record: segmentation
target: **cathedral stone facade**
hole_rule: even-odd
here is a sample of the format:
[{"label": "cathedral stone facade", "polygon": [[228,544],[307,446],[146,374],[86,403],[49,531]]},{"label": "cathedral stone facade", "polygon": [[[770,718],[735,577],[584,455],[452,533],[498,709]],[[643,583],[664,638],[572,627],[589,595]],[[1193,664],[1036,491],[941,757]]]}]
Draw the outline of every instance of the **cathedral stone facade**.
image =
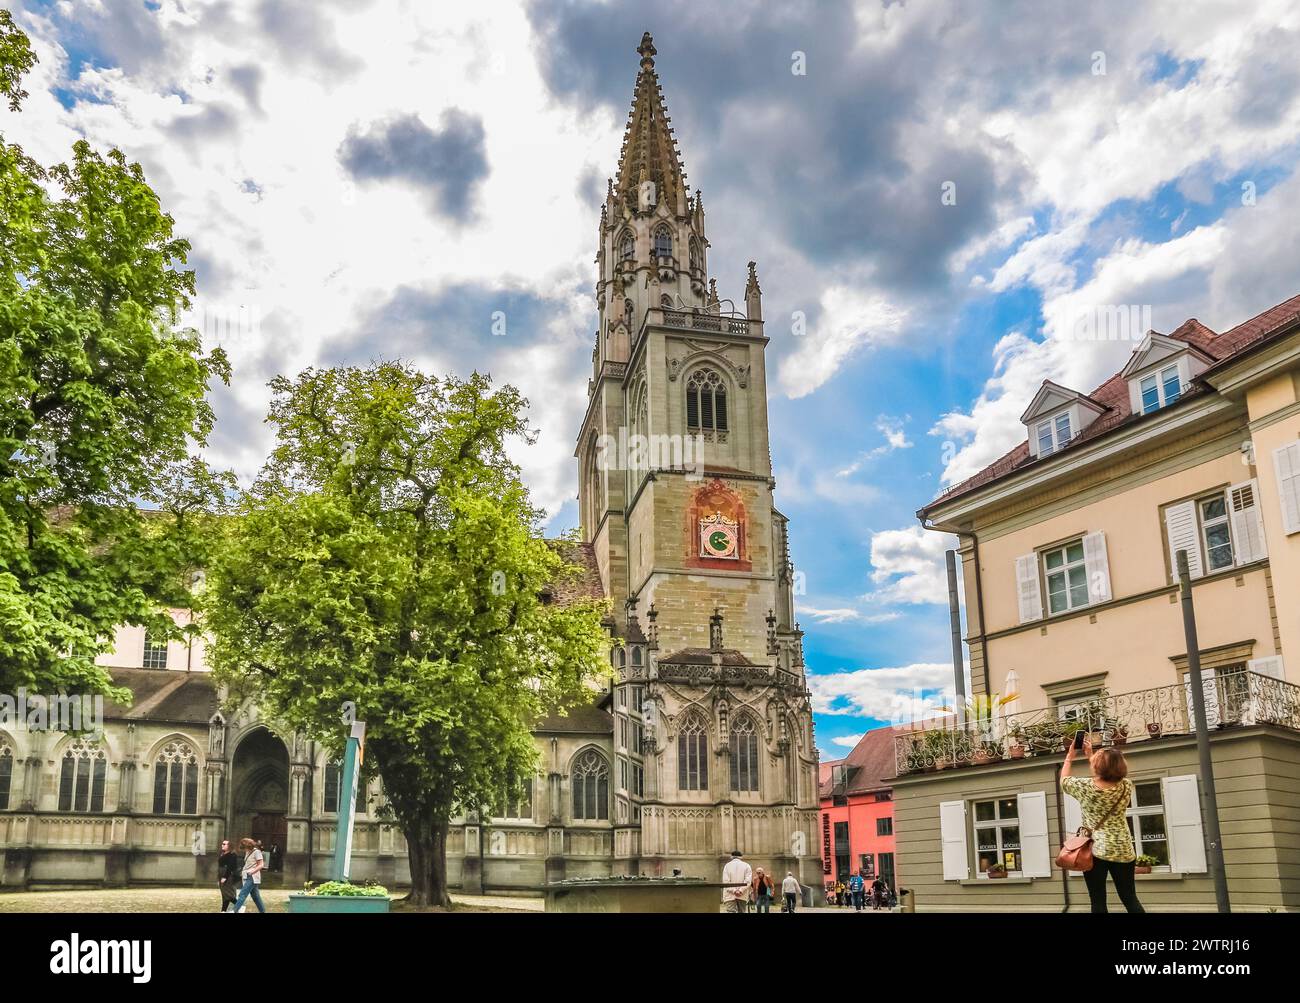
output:
[{"label": "cathedral stone facade", "polygon": [[[598,230],[597,332],[588,406],[577,440],[582,543],[557,543],[584,572],[547,599],[609,598],[612,679],[591,705],[537,722],[538,772],[519,797],[504,799],[498,816],[456,818],[448,838],[449,883],[467,892],[536,891],[559,879],[676,872],[716,880],[732,849],[780,876],[792,869],[805,886],[819,886],[823,876],[814,838],[818,809],[817,759],[784,518],[774,506],[768,434],[763,320],[756,267],[750,264],[742,311],[720,298],[708,271],[703,198],[689,192],[654,66],[655,48],[646,34],[616,179],[610,182]],[[269,886],[330,876],[341,773],[316,745],[261,718],[256,707],[228,708],[204,668],[202,641],[154,643],[138,628],[123,627],[102,662],[136,697],[131,707],[108,706],[101,738],[0,729],[0,887],[214,882],[218,840],[250,835],[277,849]],[[400,887],[410,881],[402,832],[377,818],[383,781],[374,782],[357,819],[353,875]]]},{"label": "cathedral stone facade", "polygon": [[817,807],[817,760],[799,629],[793,618],[793,576],[784,517],[775,509],[769,443],[761,292],[754,263],[750,262],[742,312],[721,300],[707,267],[708,245],[702,196],[689,191],[654,65],[654,44],[647,33],[639,47],[640,68],[616,177],[609,184],[599,226],[597,299],[599,318],[587,412],[578,439],[581,520],[607,594],[614,600],[613,789],[614,872],[715,876],[733,848],[770,869],[793,869],[807,885],[821,880],[813,839]]}]

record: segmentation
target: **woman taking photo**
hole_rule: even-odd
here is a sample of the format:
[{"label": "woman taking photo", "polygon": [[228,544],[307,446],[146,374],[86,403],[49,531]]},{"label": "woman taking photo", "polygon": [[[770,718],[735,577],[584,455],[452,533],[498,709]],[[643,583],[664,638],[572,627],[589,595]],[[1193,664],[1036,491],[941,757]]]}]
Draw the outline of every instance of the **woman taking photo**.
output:
[{"label": "woman taking photo", "polygon": [[1127,766],[1123,753],[1112,747],[1090,752],[1090,762],[1093,775],[1090,779],[1071,777],[1073,757],[1084,750],[1073,742],[1067,752],[1062,771],[1061,785],[1064,792],[1079,801],[1084,826],[1092,831],[1093,866],[1083,873],[1090,899],[1092,913],[1107,913],[1106,876],[1111,876],[1120,899],[1129,913],[1144,913],[1135,891],[1135,850],[1125,814],[1134,794],[1133,783],[1127,779]]}]

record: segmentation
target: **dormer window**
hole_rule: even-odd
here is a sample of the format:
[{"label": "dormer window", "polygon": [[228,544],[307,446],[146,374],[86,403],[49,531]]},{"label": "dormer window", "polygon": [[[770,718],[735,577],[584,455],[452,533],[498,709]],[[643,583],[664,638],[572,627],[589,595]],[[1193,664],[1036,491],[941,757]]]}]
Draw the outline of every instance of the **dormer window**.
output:
[{"label": "dormer window", "polygon": [[1072,437],[1070,415],[1068,411],[1057,415],[1050,419],[1039,423],[1037,427],[1038,456],[1043,457],[1061,449],[1068,444]]},{"label": "dormer window", "polygon": [[1144,377],[1139,382],[1142,411],[1145,415],[1175,402],[1181,395],[1181,380],[1178,365],[1172,365]]},{"label": "dormer window", "polygon": [[1034,458],[1046,457],[1063,449],[1083,433],[1105,410],[1105,406],[1092,398],[1049,381],[1045,380],[1021,418],[1026,430],[1030,454]]}]

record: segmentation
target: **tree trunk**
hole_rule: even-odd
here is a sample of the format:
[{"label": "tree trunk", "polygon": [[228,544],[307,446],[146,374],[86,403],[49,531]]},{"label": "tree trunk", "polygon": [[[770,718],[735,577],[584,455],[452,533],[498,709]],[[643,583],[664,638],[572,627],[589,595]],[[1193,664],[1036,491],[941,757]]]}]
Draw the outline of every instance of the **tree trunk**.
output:
[{"label": "tree trunk", "polygon": [[403,826],[408,849],[408,857],[412,884],[411,891],[406,901],[415,908],[439,907],[450,908],[451,902],[447,885],[446,849],[449,824],[445,821],[432,821]]}]

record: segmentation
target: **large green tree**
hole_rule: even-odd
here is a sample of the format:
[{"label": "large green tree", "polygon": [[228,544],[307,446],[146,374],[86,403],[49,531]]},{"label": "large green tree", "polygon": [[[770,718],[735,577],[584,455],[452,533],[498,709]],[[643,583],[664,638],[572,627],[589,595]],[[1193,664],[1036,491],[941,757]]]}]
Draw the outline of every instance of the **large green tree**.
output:
[{"label": "large green tree", "polygon": [[447,905],[446,840],[452,815],[498,804],[511,778],[531,775],[537,764],[530,729],[540,714],[592,696],[586,684],[605,670],[601,602],[549,603],[544,600],[564,575],[576,573],[538,534],[539,517],[505,448],[511,439],[529,438],[524,401],[512,386],[493,387],[486,376],[438,379],[397,363],[306,372],[293,381],[277,378],[269,417],[278,441],[258,481],[231,522],[229,537],[208,569],[204,622],[214,637],[208,653],[219,675],[238,694],[255,698],[272,716],[340,750],[345,734],[339,711],[348,704],[367,725],[366,764],[381,773],[388,806],[407,840],[415,905]]},{"label": "large green tree", "polygon": [[[168,531],[163,521],[142,516],[139,503],[159,498],[167,470],[184,465],[190,447],[203,443],[214,422],[206,394],[212,379],[229,379],[227,362],[220,350],[204,355],[196,332],[176,327],[194,292],[194,273],[181,269],[191,245],[179,238],[140,168],[115,149],[102,156],[83,141],[75,144],[70,162],[45,169],[0,136],[0,688],[101,691],[111,688],[108,675],[93,663],[120,623],[139,623],[170,631],[172,623],[158,609],[175,595],[179,567],[149,559],[176,556],[177,547],[142,547],[142,540]],[[6,11],[0,11],[0,93],[16,111],[26,95],[20,81],[36,61],[29,42]]]}]

